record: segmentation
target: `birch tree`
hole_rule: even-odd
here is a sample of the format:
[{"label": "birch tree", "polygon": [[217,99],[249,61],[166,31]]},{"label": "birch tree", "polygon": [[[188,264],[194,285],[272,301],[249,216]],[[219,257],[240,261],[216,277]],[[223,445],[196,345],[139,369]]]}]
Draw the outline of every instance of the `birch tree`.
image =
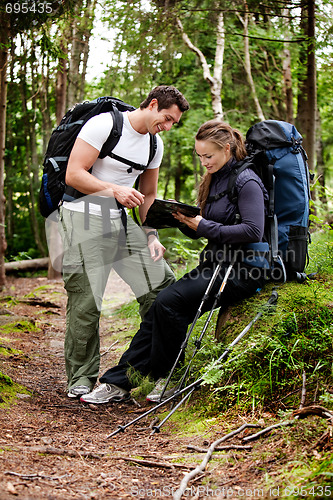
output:
[{"label": "birch tree", "polygon": [[213,73],[211,72],[210,67],[204,54],[191,40],[189,36],[186,32],[180,19],[177,15],[176,19],[177,25],[181,33],[183,41],[188,48],[195,53],[199,60],[203,71],[203,77],[209,83],[212,101],[212,107],[215,118],[223,120],[223,114],[221,94],[222,89],[223,62],[225,43],[225,32],[223,11],[219,11],[217,17],[217,21],[215,31],[216,41],[215,58],[214,62]]}]

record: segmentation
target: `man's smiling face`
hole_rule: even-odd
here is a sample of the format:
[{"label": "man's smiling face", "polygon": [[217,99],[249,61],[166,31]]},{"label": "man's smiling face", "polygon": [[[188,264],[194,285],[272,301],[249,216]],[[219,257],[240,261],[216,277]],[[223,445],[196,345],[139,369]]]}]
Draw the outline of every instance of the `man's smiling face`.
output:
[{"label": "man's smiling face", "polygon": [[151,113],[149,117],[149,122],[147,125],[148,131],[154,135],[157,133],[164,131],[169,131],[174,123],[178,123],[182,115],[182,113],[176,104],[174,104],[169,108],[158,111],[158,101],[155,99],[153,99],[149,106]]}]

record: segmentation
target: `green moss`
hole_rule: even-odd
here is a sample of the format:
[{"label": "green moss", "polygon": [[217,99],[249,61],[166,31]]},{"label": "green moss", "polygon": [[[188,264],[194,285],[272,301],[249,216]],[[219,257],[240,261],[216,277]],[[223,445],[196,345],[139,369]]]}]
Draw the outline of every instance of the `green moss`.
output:
[{"label": "green moss", "polygon": [[[214,429],[219,423],[218,417],[206,417],[201,410],[200,405],[193,404],[186,406],[182,406],[180,410],[174,412],[170,417],[165,424],[166,427],[170,433],[185,437],[200,435],[208,439],[214,433]],[[161,414],[159,414],[160,422],[170,413],[170,408]]]},{"label": "green moss", "polygon": [[13,382],[11,378],[0,371],[0,387],[11,386],[13,385]]},{"label": "green moss", "polygon": [[30,395],[31,393],[25,387],[20,385],[16,383],[8,376],[0,371],[0,408],[8,408],[11,404],[15,403],[17,398],[17,394],[25,394]]},{"label": "green moss", "polygon": [[18,394],[30,394],[30,392],[24,387],[16,383],[8,376],[0,371],[0,408],[6,408],[16,400]]},{"label": "green moss", "polygon": [[0,331],[1,331],[3,335],[10,335],[11,337],[16,334],[18,334],[22,331],[30,331],[37,332],[41,329],[37,327],[33,321],[26,320],[22,320],[10,323],[8,323],[4,325],[0,325]]},{"label": "green moss", "polygon": [[0,346],[0,355],[6,356],[19,355],[23,355],[23,352],[20,350],[15,349],[10,347]]}]

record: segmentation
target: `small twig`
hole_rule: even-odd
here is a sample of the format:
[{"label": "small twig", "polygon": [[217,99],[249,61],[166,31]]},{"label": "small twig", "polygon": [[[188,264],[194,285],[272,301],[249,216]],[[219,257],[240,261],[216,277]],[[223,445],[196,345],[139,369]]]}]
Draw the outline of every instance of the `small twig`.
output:
[{"label": "small twig", "polygon": [[246,442],[254,440],[276,428],[283,426],[286,426],[291,425],[295,423],[294,420],[287,420],[289,421],[284,421],[273,425],[266,428],[252,435],[246,437],[241,440],[245,442]]},{"label": "small twig", "polygon": [[[251,450],[253,446],[247,445],[242,445],[230,444],[232,445],[228,445],[217,447],[219,446],[215,447],[214,451],[220,451],[236,449],[237,450]],[[201,448],[193,445],[189,445],[188,444],[187,449],[205,453],[208,451],[206,448]]]},{"label": "small twig", "polygon": [[301,400],[300,404],[299,409],[302,409],[304,406],[306,394],[306,374],[305,370],[303,371],[302,380],[303,380],[302,385]]},{"label": "small twig", "polygon": [[205,470],[208,463],[216,447],[221,443],[229,439],[235,435],[241,432],[248,427],[258,427],[258,425],[252,424],[245,424],[240,427],[212,443],[207,451],[206,455],[200,465],[190,472],[185,475],[173,497],[174,500],[180,500],[184,493],[190,480],[198,474],[203,472]]},{"label": "small twig", "polygon": [[39,479],[58,480],[62,479],[68,475],[66,474],[65,474],[61,476],[56,476],[54,477],[50,476],[46,476],[38,473],[30,474],[22,474],[11,471],[5,471],[5,474],[11,475],[27,480],[32,479],[30,480]]},{"label": "small twig", "polygon": [[101,357],[107,354],[111,350],[113,346],[119,342],[119,340],[116,340],[107,350],[100,354]]},{"label": "small twig", "polygon": [[156,416],[152,421],[149,426],[149,428],[154,428],[152,427],[159,423],[160,420],[158,416]]}]

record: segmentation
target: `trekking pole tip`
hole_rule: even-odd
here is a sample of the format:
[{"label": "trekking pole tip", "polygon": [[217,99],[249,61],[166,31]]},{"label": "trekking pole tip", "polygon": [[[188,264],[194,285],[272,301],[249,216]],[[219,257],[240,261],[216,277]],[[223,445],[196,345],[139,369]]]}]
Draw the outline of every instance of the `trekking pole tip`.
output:
[{"label": "trekking pole tip", "polygon": [[153,429],[150,435],[154,435],[156,433],[160,433],[160,428],[157,426],[153,426],[152,429]]}]

